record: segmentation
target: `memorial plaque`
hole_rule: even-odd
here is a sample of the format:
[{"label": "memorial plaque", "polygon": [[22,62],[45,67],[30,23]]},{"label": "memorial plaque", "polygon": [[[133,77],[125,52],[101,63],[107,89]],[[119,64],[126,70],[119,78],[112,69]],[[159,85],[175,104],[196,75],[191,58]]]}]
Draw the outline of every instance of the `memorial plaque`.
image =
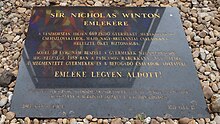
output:
[{"label": "memorial plaque", "polygon": [[15,92],[12,100],[11,111],[16,112],[16,117],[39,117],[43,118],[54,117],[83,117],[90,113],[96,117],[133,117],[137,114],[143,113],[151,117],[159,116],[176,118],[185,117],[193,118],[208,117],[208,112],[200,83],[197,75],[188,44],[186,40],[177,8],[159,8],[153,7],[143,8],[85,7],[34,7],[30,21],[29,28],[19,68],[19,73],[16,82]]}]

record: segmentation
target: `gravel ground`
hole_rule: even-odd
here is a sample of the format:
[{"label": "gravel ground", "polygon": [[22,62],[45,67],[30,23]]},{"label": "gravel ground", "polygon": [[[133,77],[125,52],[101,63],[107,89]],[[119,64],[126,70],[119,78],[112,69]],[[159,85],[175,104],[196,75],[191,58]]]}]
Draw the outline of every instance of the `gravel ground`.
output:
[{"label": "gravel ground", "polygon": [[[48,124],[88,124],[86,123],[95,124],[105,124],[109,123],[114,124],[139,124],[143,123],[148,124],[148,123],[155,124],[203,124],[207,123],[214,124],[220,124],[220,0],[159,0],[156,2],[153,0],[94,0],[69,1],[63,0],[61,1],[51,0],[44,1],[34,0],[26,2],[22,0],[4,0],[0,2],[0,75],[0,124],[15,124],[19,123],[32,124],[30,123],[37,124],[41,123]],[[139,6],[143,7],[150,6],[177,6],[181,11],[181,17],[188,42],[191,48],[194,61],[203,90],[207,105],[209,106],[211,118],[204,118],[196,119],[182,118],[178,120],[167,119],[159,117],[155,118],[146,117],[142,115],[139,115],[133,118],[125,118],[103,119],[93,118],[91,114],[82,119],[78,118],[60,119],[31,119],[27,117],[23,119],[15,118],[15,113],[9,111],[10,103],[12,97],[15,84],[15,80],[18,72],[18,66],[27,31],[28,23],[30,18],[31,8],[34,6],[51,6],[49,5],[72,6]]]}]

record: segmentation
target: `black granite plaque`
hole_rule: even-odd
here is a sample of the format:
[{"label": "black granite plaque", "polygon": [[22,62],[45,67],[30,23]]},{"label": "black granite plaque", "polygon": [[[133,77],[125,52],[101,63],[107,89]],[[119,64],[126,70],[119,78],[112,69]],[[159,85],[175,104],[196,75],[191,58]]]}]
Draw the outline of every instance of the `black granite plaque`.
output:
[{"label": "black granite plaque", "polygon": [[185,37],[180,19],[178,8],[158,8],[154,7],[144,8],[118,8],[94,7],[90,8],[86,7],[39,7],[34,9],[30,21],[29,28],[19,68],[19,73],[17,78],[16,85],[11,107],[11,111],[16,112],[16,117],[40,117],[44,118],[51,117],[81,117],[90,114],[96,117],[133,117],[137,114],[142,113],[152,117],[161,116],[176,118],[183,117],[208,117],[207,109],[200,84],[192,59],[191,53]]}]

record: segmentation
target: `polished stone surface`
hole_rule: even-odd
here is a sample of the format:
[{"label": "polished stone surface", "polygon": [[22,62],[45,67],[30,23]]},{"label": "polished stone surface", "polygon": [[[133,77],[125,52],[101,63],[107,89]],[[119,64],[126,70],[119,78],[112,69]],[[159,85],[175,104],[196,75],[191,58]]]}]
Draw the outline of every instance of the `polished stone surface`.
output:
[{"label": "polished stone surface", "polygon": [[[157,116],[177,118],[184,117],[208,117],[208,113],[201,87],[195,68],[190,50],[185,37],[180,18],[178,8],[158,8],[154,7],[146,8],[116,8],[94,7],[90,8],[86,7],[40,7],[34,9],[33,14],[31,18],[27,37],[19,68],[19,72],[16,83],[15,92],[12,102],[11,111],[16,112],[16,117],[40,117],[44,118],[51,117],[81,117],[91,113],[95,117],[133,117],[137,114],[144,113],[152,118]],[[132,12],[134,18],[129,17]]]}]

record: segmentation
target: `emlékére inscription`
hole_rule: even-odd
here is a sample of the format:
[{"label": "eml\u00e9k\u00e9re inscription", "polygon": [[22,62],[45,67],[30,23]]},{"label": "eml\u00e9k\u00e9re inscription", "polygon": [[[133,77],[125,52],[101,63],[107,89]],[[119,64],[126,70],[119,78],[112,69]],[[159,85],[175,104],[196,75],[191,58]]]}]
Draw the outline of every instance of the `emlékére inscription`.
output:
[{"label": "eml\u00e9k\u00e9re inscription", "polygon": [[33,11],[26,40],[21,62],[19,68],[19,72],[15,89],[15,93],[12,102],[11,111],[16,112],[16,116],[21,117],[40,117],[44,118],[53,117],[79,117],[91,114],[96,117],[133,117],[137,114],[144,113],[151,117],[162,116],[177,118],[182,117],[208,117],[207,109],[201,88],[183,30],[179,15],[179,11],[175,8],[158,8],[154,7],[146,8],[117,8],[95,7],[91,8],[79,7],[36,7]]}]

